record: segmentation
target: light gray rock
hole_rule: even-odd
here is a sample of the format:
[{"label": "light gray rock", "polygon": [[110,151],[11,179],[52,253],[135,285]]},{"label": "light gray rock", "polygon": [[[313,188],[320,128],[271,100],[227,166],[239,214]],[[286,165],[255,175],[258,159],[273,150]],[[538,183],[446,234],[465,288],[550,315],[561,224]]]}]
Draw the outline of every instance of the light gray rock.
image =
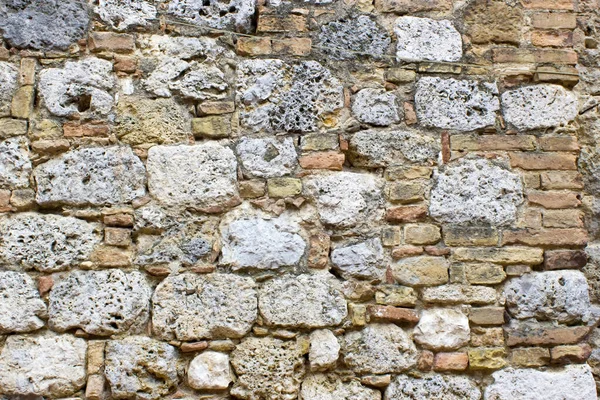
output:
[{"label": "light gray rock", "polygon": [[243,168],[250,177],[260,177],[265,178],[280,177],[292,173],[297,165],[297,154],[292,137],[287,137],[282,140],[278,140],[274,138],[242,138],[238,143],[236,149],[239,156]]},{"label": "light gray rock", "polygon": [[306,179],[303,186],[305,195],[316,204],[321,221],[325,224],[340,228],[347,228],[366,223],[372,223],[380,219],[383,215],[382,207],[383,203],[382,193],[383,181],[373,175],[348,172],[339,172],[334,174],[327,174],[312,176]]},{"label": "light gray rock", "polygon": [[28,269],[34,268],[44,272],[61,270],[76,265],[88,259],[95,246],[100,242],[101,238],[97,230],[97,225],[71,217],[64,217],[47,214],[25,213],[6,215],[0,218],[0,263],[5,266],[16,266]]},{"label": "light gray rock", "polygon": [[156,8],[151,1],[143,0],[99,0],[97,5],[93,10],[100,18],[104,22],[111,28],[118,31],[123,31],[132,26],[141,27],[145,27],[151,24],[157,17],[157,12]]},{"label": "light gray rock", "polygon": [[41,335],[9,335],[0,354],[0,385],[3,394],[18,396],[43,396],[47,398],[62,398],[72,395],[83,387],[86,381],[86,358],[87,344],[85,340],[68,335],[58,335],[47,332]]},{"label": "light gray rock", "polygon": [[304,361],[301,346],[295,341],[284,341],[270,337],[259,338],[255,337],[244,338],[236,347],[231,355],[231,363],[238,378],[230,392],[234,397],[248,400],[259,399],[273,399],[292,400],[297,398],[300,385],[304,372]]},{"label": "light gray rock", "polygon": [[513,317],[521,319],[536,318],[543,320],[553,320],[564,323],[570,323],[580,321],[587,321],[591,316],[591,307],[587,280],[582,272],[574,270],[537,272],[526,274],[520,277],[514,278],[507,282],[504,291],[508,308]]},{"label": "light gray rock", "polygon": [[164,205],[176,207],[185,207],[205,211],[221,210],[239,204],[240,200],[237,185],[237,163],[233,150],[216,143],[209,142],[197,145],[155,146],[149,149],[147,162],[148,178],[148,187],[151,195]]},{"label": "light gray rock", "polygon": [[212,351],[205,351],[195,357],[190,363],[187,374],[188,383],[193,389],[206,390],[218,390],[227,389],[232,380],[232,372],[229,363],[229,355]]},{"label": "light gray rock", "polygon": [[[0,117],[6,116],[10,115],[11,102],[12,98],[18,87],[19,82],[18,77],[19,71],[17,67],[11,63],[0,61]],[[0,16],[1,18],[1,11]]]},{"label": "light gray rock", "polygon": [[348,332],[344,337],[342,343],[343,358],[346,365],[359,374],[374,374],[397,373],[404,371],[414,366],[417,361],[417,350],[410,337],[403,329],[393,324],[383,324],[377,323],[368,325],[360,331]]},{"label": "light gray rock", "polygon": [[420,163],[436,163],[441,147],[439,138],[428,136],[418,132],[406,131],[393,131],[365,130],[356,133],[350,139],[349,147],[350,151],[348,155],[351,162],[354,166],[361,167],[384,167],[397,164],[403,164],[407,162]]},{"label": "light gray rock", "polygon": [[324,52],[334,59],[339,60],[351,59],[370,56],[376,58],[381,56],[386,53],[391,41],[391,39],[387,31],[366,15],[358,16],[331,22],[321,26],[321,31],[319,35],[320,46],[325,47]]},{"label": "light gray rock", "polygon": [[120,340],[112,340],[107,342],[105,350],[105,363],[104,374],[110,386],[112,396],[116,399],[156,400],[163,398],[170,392],[175,389],[178,383],[177,365],[178,353],[176,348],[168,344],[144,336],[130,336]]},{"label": "light gray rock", "polygon": [[288,275],[266,282],[259,291],[259,309],[265,323],[273,326],[303,328],[319,328],[338,325],[347,315],[347,305],[341,290],[341,284],[328,271],[311,275],[307,274],[292,276]]},{"label": "light gray rock", "polygon": [[378,126],[387,126],[400,121],[400,111],[396,101],[396,97],[393,93],[387,92],[383,89],[366,88],[361,90],[357,93],[352,105],[352,112],[359,121],[365,123]]},{"label": "light gray rock", "polygon": [[28,147],[28,143],[25,139],[18,137],[14,137],[0,142],[0,189],[15,189],[29,187],[29,176],[32,170],[32,165],[29,158]]},{"label": "light gray rock", "polygon": [[145,56],[157,58],[167,57],[186,60],[199,57],[205,57],[211,59],[215,59],[226,51],[224,47],[218,44],[215,39],[207,37],[167,36],[162,35],[138,36],[138,41],[142,52]]},{"label": "light gray rock", "polygon": [[376,390],[362,386],[357,380],[352,380],[348,382],[342,382],[338,377],[332,377],[322,374],[314,374],[306,377],[302,383],[301,396],[301,400],[381,400],[381,393]]},{"label": "light gray rock", "polygon": [[426,18],[422,18],[407,16],[396,18],[394,26],[394,32],[397,38],[397,42],[396,57],[398,61],[443,61],[448,62],[459,61],[462,56],[462,42],[460,34],[450,20],[437,20]]},{"label": "light gray rock", "polygon": [[54,330],[62,332],[75,328],[80,328],[89,334],[105,336],[142,329],[149,318],[149,303],[152,292],[151,288],[143,275],[137,271],[126,273],[120,270],[110,271],[75,271],[69,274],[66,278],[55,283],[50,293],[49,304],[49,324]]},{"label": "light gray rock", "polygon": [[385,274],[386,266],[384,259],[383,247],[379,238],[375,238],[353,244],[348,246],[338,247],[333,250],[331,254],[331,258],[334,268],[346,279],[354,278],[363,279],[382,279]]},{"label": "light gray rock", "polygon": [[252,19],[255,12],[255,2],[250,0],[232,0],[221,2],[214,0],[170,0],[168,3],[168,13],[197,25],[221,29],[229,29],[234,28],[238,31],[250,33],[252,25]]},{"label": "light gray rock", "polygon": [[163,57],[157,61],[157,65],[149,75],[147,78],[142,80],[143,87],[147,92],[160,97],[171,97],[172,93],[170,90],[170,83],[189,69],[190,63],[181,59],[173,57]]},{"label": "light gray rock", "polygon": [[433,287],[427,287],[422,289],[422,300],[428,303],[453,304],[467,303],[470,304],[492,304],[496,302],[498,297],[495,288],[486,286],[474,285],[449,284]]},{"label": "light gray rock", "polygon": [[103,205],[129,203],[134,199],[145,195],[146,173],[143,163],[133,152],[130,147],[118,146],[110,147],[95,147],[72,150],[37,166],[34,170],[34,176],[38,187],[36,199],[38,203],[45,205],[65,204],[72,205]]},{"label": "light gray rock", "polygon": [[463,131],[470,131],[494,125],[496,118],[496,113],[500,108],[496,83],[481,82],[470,80],[443,79],[436,77],[423,77],[416,83],[415,104],[415,110],[420,124],[424,126]]},{"label": "light gray rock", "polygon": [[590,367],[586,365],[568,365],[563,368],[544,371],[532,369],[506,369],[494,372],[491,376],[495,381],[486,388],[483,400],[510,400],[514,399],[527,400],[597,400],[596,387]]},{"label": "light gray rock", "polygon": [[154,334],[163,339],[168,340],[174,339],[188,341],[208,339],[241,338],[249,332],[257,317],[257,297],[254,281],[250,278],[229,274],[198,275],[187,273],[179,275],[171,275],[161,282],[156,289],[152,298],[152,323]]},{"label": "light gray rock", "polygon": [[563,88],[562,86],[545,84],[529,86],[506,92],[502,94],[502,104],[503,114],[506,122],[514,126],[520,130],[546,128],[563,125],[575,119],[578,114],[578,102],[576,94]]},{"label": "light gray rock", "polygon": [[52,114],[64,117],[78,115],[89,117],[104,117],[110,113],[114,103],[114,99],[111,91],[115,87],[116,81],[113,71],[113,64],[107,60],[91,57],[76,61],[66,61],[64,68],[50,68],[40,71],[38,89],[45,106]]},{"label": "light gray rock", "polygon": [[523,201],[523,186],[519,175],[489,161],[484,159],[463,159],[448,165],[441,171],[434,173],[434,182],[430,197],[429,211],[431,216],[441,222],[457,224],[492,225],[508,225],[516,220],[518,207]]},{"label": "light gray rock", "polygon": [[454,376],[447,376],[436,374],[435,375],[425,376],[421,378],[416,378],[403,375],[396,376],[388,387],[385,392],[384,400],[413,400],[432,399],[455,400],[481,400],[481,393],[474,382],[466,377]]},{"label": "light gray rock", "polygon": [[324,329],[312,331],[310,337],[310,348],[309,353],[310,369],[313,371],[322,371],[334,367],[339,357],[340,345],[335,335],[330,330]]},{"label": "light gray rock", "polygon": [[470,337],[469,319],[461,310],[450,309],[434,308],[423,310],[419,321],[414,330],[414,340],[426,348],[437,351],[444,350],[454,350],[468,344]]},{"label": "light gray rock", "polygon": [[8,271],[0,272],[0,330],[1,334],[30,332],[39,329],[44,326],[44,322],[41,318],[46,316],[46,306],[44,302],[41,298],[34,282],[27,274],[18,272]]},{"label": "light gray rock", "polygon": [[38,50],[65,50],[73,43],[85,36],[89,22],[88,12],[85,0],[56,0],[52,1],[40,0],[33,0],[22,3],[18,1],[3,2],[0,6],[0,29],[5,40],[12,46],[19,48],[30,48]]}]

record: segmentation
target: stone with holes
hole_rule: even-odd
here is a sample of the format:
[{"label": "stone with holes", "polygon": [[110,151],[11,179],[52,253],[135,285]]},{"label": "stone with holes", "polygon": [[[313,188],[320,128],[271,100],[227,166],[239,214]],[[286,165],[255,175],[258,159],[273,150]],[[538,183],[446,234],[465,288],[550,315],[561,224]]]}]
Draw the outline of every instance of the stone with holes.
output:
[{"label": "stone with holes", "polygon": [[214,0],[170,0],[168,3],[168,13],[197,25],[221,29],[229,29],[233,28],[242,32],[250,32],[252,25],[252,19],[255,12],[255,2],[251,0],[230,0],[221,2]]},{"label": "stone with holes", "polygon": [[28,152],[28,142],[20,137],[15,137],[0,142],[0,189],[15,189],[29,187],[29,176],[32,170],[32,166]]},{"label": "stone with holes", "polygon": [[157,17],[157,11],[153,2],[145,0],[99,0],[97,6],[95,6],[94,11],[100,18],[104,22],[114,30],[123,31],[133,26],[138,27],[145,27],[151,24]]},{"label": "stone with holes", "polygon": [[400,121],[401,114],[394,94],[381,89],[367,88],[361,90],[357,93],[352,105],[352,111],[356,118],[361,122],[377,126],[387,126]]},{"label": "stone with holes", "polygon": [[396,57],[398,61],[441,61],[450,62],[459,61],[462,56],[462,42],[460,34],[449,20],[438,20],[408,16],[404,16],[396,19],[394,29],[397,39]]},{"label": "stone with holes", "polygon": [[338,377],[329,376],[324,374],[314,374],[306,377],[302,383],[301,396],[302,400],[331,400],[336,399],[369,400],[381,400],[381,393],[374,389],[363,386],[356,380],[352,380],[348,382],[344,382]]},{"label": "stone with holes", "polygon": [[42,318],[46,316],[46,306],[44,302],[41,298],[34,282],[27,274],[13,271],[4,271],[0,273],[0,332],[4,334],[9,333],[18,333],[34,331],[44,326],[44,321]]},{"label": "stone with holes", "polygon": [[331,22],[322,26],[319,35],[320,46],[324,47],[323,52],[335,59],[340,60],[351,59],[369,56],[377,58],[385,54],[391,42],[391,39],[388,33],[374,21],[366,15],[359,15],[361,16]]},{"label": "stone with holes", "polygon": [[402,375],[396,376],[385,392],[384,400],[410,400],[433,399],[456,400],[481,400],[481,393],[475,382],[466,377],[456,376],[447,376],[436,374],[434,375],[419,377],[419,378]]}]

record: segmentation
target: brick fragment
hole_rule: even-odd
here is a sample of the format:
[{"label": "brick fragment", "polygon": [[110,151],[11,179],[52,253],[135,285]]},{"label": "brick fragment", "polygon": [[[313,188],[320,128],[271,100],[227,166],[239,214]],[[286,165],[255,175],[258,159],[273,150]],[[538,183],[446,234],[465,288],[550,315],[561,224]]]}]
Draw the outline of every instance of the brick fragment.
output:
[{"label": "brick fragment", "polygon": [[108,226],[125,227],[132,227],[134,222],[134,218],[131,214],[123,213],[119,213],[115,214],[104,215],[103,220],[104,224]]},{"label": "brick fragment", "polygon": [[419,320],[419,314],[415,310],[384,305],[377,305],[369,304],[367,307],[367,315],[371,321],[385,321],[397,323],[417,323]]},{"label": "brick fragment", "polygon": [[587,255],[585,251],[579,250],[547,250],[544,254],[544,270],[571,269],[580,269],[587,264]]},{"label": "brick fragment", "polygon": [[435,354],[433,368],[436,371],[444,372],[445,371],[464,371],[468,366],[469,362],[469,358],[467,352],[453,352],[449,353],[439,353]]},{"label": "brick fragment", "polygon": [[580,228],[584,227],[583,212],[577,210],[569,209],[564,210],[546,210],[542,212],[543,218],[543,226],[547,228]]},{"label": "brick fragment", "polygon": [[451,135],[451,149],[455,151],[483,151],[504,150],[508,151],[523,150],[527,151],[536,149],[536,140],[535,136],[529,135]]},{"label": "brick fragment", "polygon": [[572,29],[576,28],[576,15],[571,13],[555,13],[537,12],[531,15],[531,23],[534,28],[545,29]]},{"label": "brick fragment", "polygon": [[539,205],[548,209],[554,209],[575,208],[581,206],[580,194],[575,192],[553,191],[530,191],[527,196],[530,204]]},{"label": "brick fragment", "polygon": [[424,206],[400,206],[387,209],[386,214],[386,220],[389,222],[395,222],[399,223],[404,222],[416,222],[425,218],[427,215],[428,209]]},{"label": "brick fragment", "polygon": [[270,55],[272,52],[272,45],[270,37],[239,37],[236,43],[236,51],[238,55],[247,56],[253,56]]},{"label": "brick fragment", "polygon": [[63,131],[65,137],[107,137],[109,133],[109,127],[106,123],[102,122],[93,123],[81,124],[77,122],[68,122],[63,125]]},{"label": "brick fragment", "polygon": [[528,170],[577,170],[577,156],[569,153],[516,153],[510,153],[510,160],[511,166]]},{"label": "brick fragment", "polygon": [[472,323],[479,325],[500,325],[504,323],[504,317],[505,309],[502,307],[483,307],[475,308],[475,307],[470,310],[469,319]]},{"label": "brick fragment", "polygon": [[429,371],[432,369],[434,362],[434,353],[428,350],[423,350],[420,354],[420,355],[417,362],[417,368],[421,371]]},{"label": "brick fragment", "polygon": [[132,34],[119,34],[111,32],[94,32],[90,34],[88,41],[88,47],[93,52],[102,52],[104,51],[120,53],[129,53],[135,51],[135,40]]},{"label": "brick fragment", "polygon": [[541,183],[541,187],[545,189],[583,189],[583,182],[581,174],[577,171],[545,171],[540,174]]},{"label": "brick fragment", "polygon": [[555,326],[549,325],[521,323],[515,326],[505,328],[506,337],[508,346],[531,345],[535,346],[544,345],[569,344],[574,344],[580,342],[589,333],[591,328],[587,326]]},{"label": "brick fragment", "polygon": [[534,46],[541,47],[571,47],[573,44],[573,33],[569,31],[539,31],[537,30],[532,32],[531,37],[531,42]]},{"label": "brick fragment", "polygon": [[570,345],[556,346],[550,350],[551,359],[551,363],[556,364],[564,364],[581,363],[585,363],[591,354],[592,350],[591,346],[586,343],[575,345]]},{"label": "brick fragment", "polygon": [[131,243],[131,232],[129,229],[112,227],[106,227],[104,233],[104,240],[106,244],[121,247],[128,247]]}]

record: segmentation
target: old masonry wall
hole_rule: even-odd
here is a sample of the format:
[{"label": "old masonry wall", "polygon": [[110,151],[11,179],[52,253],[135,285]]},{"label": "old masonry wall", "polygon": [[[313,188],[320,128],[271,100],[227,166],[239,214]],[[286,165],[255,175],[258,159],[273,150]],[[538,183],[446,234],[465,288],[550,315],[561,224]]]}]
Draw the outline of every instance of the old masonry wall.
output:
[{"label": "old masonry wall", "polygon": [[0,400],[76,399],[421,400],[593,400],[600,382],[600,113],[600,3],[596,0],[261,0],[26,0],[1,0],[0,11]]}]

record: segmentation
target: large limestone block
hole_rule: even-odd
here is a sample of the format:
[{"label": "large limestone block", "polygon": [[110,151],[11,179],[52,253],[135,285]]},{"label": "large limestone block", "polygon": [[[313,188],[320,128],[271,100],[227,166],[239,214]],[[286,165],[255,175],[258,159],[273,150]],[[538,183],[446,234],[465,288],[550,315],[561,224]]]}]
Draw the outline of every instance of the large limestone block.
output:
[{"label": "large limestone block", "polygon": [[32,279],[24,273],[9,271],[0,272],[0,332],[4,334],[16,332],[18,333],[34,331],[44,326],[44,322],[41,318],[46,316],[46,306],[40,296],[36,286]]},{"label": "large limestone block", "polygon": [[55,271],[74,266],[88,259],[94,248],[101,240],[96,224],[89,223],[72,217],[65,217],[48,214],[20,213],[0,217],[0,264],[7,266],[17,266],[27,269],[35,268],[40,271]]},{"label": "large limestone block", "polygon": [[374,279],[382,279],[385,273],[386,265],[384,262],[384,253],[380,238],[375,238],[345,246],[341,246],[334,249],[331,254],[331,259],[334,267],[340,274],[343,278]]},{"label": "large limestone block", "polygon": [[344,19],[331,22],[321,26],[321,31],[319,35],[320,46],[326,47],[322,51],[337,60],[353,59],[365,56],[371,56],[377,58],[385,54],[391,42],[389,34],[372,19],[364,14],[357,17]]},{"label": "large limestone block", "polygon": [[306,377],[303,382],[300,395],[302,400],[381,400],[381,393],[376,390],[362,386],[356,379],[349,382],[343,382],[337,377],[329,376],[322,374],[314,374]]},{"label": "large limestone block", "polygon": [[401,328],[393,324],[381,324],[377,323],[368,325],[360,331],[350,332],[345,335],[342,342],[342,350],[344,362],[357,373],[364,374],[374,374],[397,373],[404,371],[414,366],[417,361],[417,350],[409,335]]},{"label": "large limestone block", "polygon": [[147,337],[137,336],[130,336],[120,340],[112,340],[107,342],[105,352],[105,363],[104,374],[110,386],[112,396],[117,399],[155,400],[164,398],[167,394],[175,389],[178,383],[177,363],[178,353],[176,348],[168,344]]},{"label": "large limestone block", "polygon": [[152,2],[147,0],[99,0],[98,5],[94,7],[94,12],[99,16],[101,20],[113,29],[123,31],[132,26],[139,27],[149,26],[152,21],[156,20],[157,14],[156,8]]},{"label": "large limestone block", "polygon": [[462,131],[469,131],[495,125],[496,113],[500,108],[496,83],[481,82],[470,80],[443,79],[436,77],[424,77],[417,81],[415,99],[415,109],[419,121],[423,126]]},{"label": "large limestone block", "polygon": [[270,337],[257,338],[249,337],[242,341],[231,354],[231,363],[238,378],[230,392],[234,397],[248,400],[261,399],[279,399],[292,400],[297,398],[300,385],[304,372],[304,363],[301,346],[296,341],[284,341]]},{"label": "large limestone block", "polygon": [[435,374],[436,375],[425,376],[421,378],[416,378],[403,375],[396,376],[385,392],[384,400],[422,400],[427,399],[460,400],[481,400],[481,393],[474,382],[466,377],[454,376],[446,376]]},{"label": "large limestone block", "polygon": [[158,285],[152,298],[152,323],[155,335],[166,340],[174,339],[188,341],[204,339],[240,338],[249,332],[257,317],[257,297],[254,281],[250,278],[227,274],[198,275],[189,273],[169,276]]},{"label": "large limestone block", "polygon": [[414,330],[414,338],[416,342],[429,349],[436,350],[453,350],[468,344],[470,337],[469,319],[462,311],[451,309],[433,308],[435,309],[423,309],[419,322]]},{"label": "large limestone block", "polygon": [[352,112],[360,122],[378,126],[387,126],[400,122],[400,113],[398,105],[396,101],[396,97],[392,92],[387,92],[383,89],[366,88],[361,90],[356,95],[352,107]]},{"label": "large limestone block", "polygon": [[14,137],[0,142],[0,189],[15,189],[29,187],[29,176],[32,170],[32,166],[27,149],[28,145],[27,141],[21,138]]},{"label": "large limestone block", "polygon": [[56,335],[48,332],[42,335],[9,335],[0,354],[0,389],[3,394],[18,396],[42,396],[46,398],[58,398],[67,397],[73,394],[83,387],[86,381],[86,360],[87,344],[85,340],[68,335]]},{"label": "large limestone block", "polygon": [[295,276],[289,275],[274,279],[265,283],[259,292],[259,310],[265,322],[269,325],[296,328],[318,328],[338,325],[347,315],[347,305],[341,290],[341,286],[334,276],[326,272],[312,275],[307,274]]},{"label": "large limestone block", "polygon": [[397,42],[396,57],[398,61],[443,61],[448,62],[459,61],[462,56],[462,40],[460,34],[449,20],[437,20],[426,18],[422,18],[407,16],[396,18],[394,26],[394,32],[397,38]]},{"label": "large limestone block", "polygon": [[[19,71],[17,67],[10,63],[0,61],[0,117],[10,115],[11,100],[13,96],[18,88],[18,82]],[[0,12],[0,18],[1,16],[1,10]]]},{"label": "large limestone block", "polygon": [[236,150],[239,156],[243,168],[250,177],[272,178],[291,174],[297,165],[297,154],[292,137],[287,137],[282,140],[278,140],[274,138],[242,138],[237,145]]},{"label": "large limestone block", "polygon": [[518,207],[523,201],[523,185],[519,175],[489,161],[482,159],[464,159],[457,162],[450,164],[434,175],[433,186],[431,193],[429,210],[431,216],[441,222],[454,224],[495,225],[505,225],[516,221]]},{"label": "large limestone block", "polygon": [[220,390],[227,389],[232,380],[232,372],[229,363],[229,355],[212,351],[205,351],[193,359],[190,363],[187,373],[188,383],[192,388],[202,390]]},{"label": "large limestone block", "polygon": [[69,274],[65,279],[55,283],[50,293],[49,306],[49,324],[54,330],[64,331],[79,327],[89,334],[98,335],[110,335],[126,332],[135,328],[139,330],[148,319],[149,313],[149,302],[152,291],[144,276],[136,271],[128,273],[118,270],[111,271],[76,271]]},{"label": "large limestone block", "polygon": [[146,179],[144,165],[129,147],[119,146],[103,147],[97,147],[76,149],[63,154],[58,157],[37,166],[34,170],[34,174],[38,187],[36,199],[38,203],[46,205],[64,204],[81,206],[86,205],[106,205],[127,203],[138,197],[142,197],[145,193]]},{"label": "large limestone block", "polygon": [[255,2],[251,0],[231,0],[222,2],[201,0],[170,0],[168,3],[168,13],[197,25],[221,29],[229,29],[234,28],[238,31],[245,32],[249,32],[252,26],[252,22],[255,11]]},{"label": "large limestone block", "polygon": [[209,212],[215,212],[239,204],[240,200],[237,185],[237,163],[236,158],[232,150],[219,144],[209,142],[197,145],[155,146],[149,150],[147,163],[148,177],[148,187],[152,196],[165,205],[177,207],[186,207]]}]

